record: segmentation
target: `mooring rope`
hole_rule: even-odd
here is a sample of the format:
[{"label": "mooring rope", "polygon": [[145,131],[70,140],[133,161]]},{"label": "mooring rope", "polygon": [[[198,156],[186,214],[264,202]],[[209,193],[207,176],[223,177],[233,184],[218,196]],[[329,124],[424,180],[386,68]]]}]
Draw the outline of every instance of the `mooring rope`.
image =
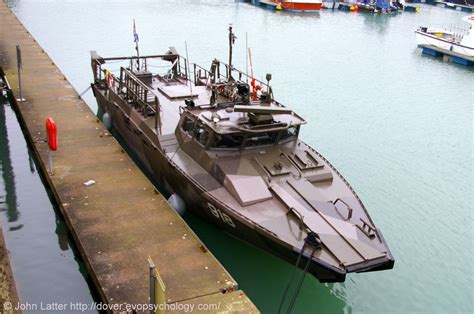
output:
[{"label": "mooring rope", "polygon": [[92,88],[92,85],[89,85],[83,92],[79,94],[78,98],[81,99],[82,96],[88,91]]},{"label": "mooring rope", "polygon": [[293,281],[296,274],[296,271],[299,265],[304,251],[307,245],[313,248],[311,253],[305,266],[302,276],[297,285],[297,287],[292,297],[289,305],[286,312],[287,314],[291,313],[291,311],[295,303],[300,291],[305,277],[308,271],[314,254],[317,249],[321,248],[321,243],[318,235],[314,232],[310,231],[305,239],[304,243],[293,269],[292,275],[291,275],[280,303],[278,311],[278,314],[280,314],[291,284]]},{"label": "mooring rope", "polygon": [[278,313],[279,314],[280,314],[285,300],[290,287],[292,282],[294,278],[304,250],[306,245],[306,240],[301,250],[300,251],[299,255],[293,269],[292,275],[291,275],[282,298],[279,306]]}]

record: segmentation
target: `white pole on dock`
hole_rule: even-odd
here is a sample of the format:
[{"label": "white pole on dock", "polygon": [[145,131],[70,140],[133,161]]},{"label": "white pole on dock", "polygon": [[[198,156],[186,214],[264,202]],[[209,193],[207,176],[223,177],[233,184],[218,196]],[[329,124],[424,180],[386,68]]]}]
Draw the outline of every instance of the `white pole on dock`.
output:
[{"label": "white pole on dock", "polygon": [[[150,256],[148,260],[149,264],[149,286],[150,292],[149,290],[150,300],[150,304],[156,305],[155,294],[155,281],[154,274],[155,266]],[[154,314],[155,312],[152,308],[150,311],[150,314]]]},{"label": "white pole on dock", "polygon": [[19,102],[24,102],[25,100],[23,97],[22,93],[21,74],[22,65],[21,50],[19,45],[16,45],[17,66],[18,74],[19,92],[19,98],[16,100]]}]

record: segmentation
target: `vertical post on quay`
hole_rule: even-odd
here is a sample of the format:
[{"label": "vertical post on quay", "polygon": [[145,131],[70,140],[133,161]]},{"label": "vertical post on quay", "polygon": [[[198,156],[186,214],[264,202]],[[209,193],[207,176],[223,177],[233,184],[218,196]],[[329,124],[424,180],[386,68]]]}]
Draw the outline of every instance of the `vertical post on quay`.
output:
[{"label": "vertical post on quay", "polygon": [[47,135],[48,149],[48,170],[50,175],[54,174],[53,173],[52,151],[56,151],[58,146],[57,135],[57,127],[55,121],[50,117],[48,117],[45,124],[46,128]]},{"label": "vertical post on quay", "polygon": [[52,174],[53,172],[53,165],[52,156],[52,152],[50,148],[48,148],[48,170],[49,174]]},{"label": "vertical post on quay", "polygon": [[[151,257],[148,258],[149,268],[149,286],[150,292],[149,290],[150,300],[150,304],[154,305],[156,304],[155,295],[155,278],[154,274],[155,268],[154,262],[152,261]],[[150,314],[154,314],[155,313],[154,309],[150,309]]]},{"label": "vertical post on quay", "polygon": [[18,76],[19,90],[19,98],[16,100],[19,102],[23,102],[26,100],[23,98],[22,89],[21,73],[22,67],[22,63],[21,50],[19,45],[16,45],[16,49],[17,65]]},{"label": "vertical post on quay", "polygon": [[149,267],[149,273],[150,297],[149,295],[150,300],[149,304],[151,305],[150,314],[165,314],[166,310],[166,287],[153,261],[149,255],[148,259]]}]

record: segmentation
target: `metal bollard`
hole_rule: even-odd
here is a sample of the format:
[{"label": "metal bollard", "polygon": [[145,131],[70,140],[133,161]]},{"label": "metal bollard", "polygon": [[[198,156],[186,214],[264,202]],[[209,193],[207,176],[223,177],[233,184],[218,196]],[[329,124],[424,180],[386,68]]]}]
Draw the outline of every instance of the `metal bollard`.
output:
[{"label": "metal bollard", "polygon": [[21,50],[19,45],[16,45],[17,66],[18,74],[19,92],[19,98],[16,100],[19,102],[24,102],[25,100],[23,97],[22,92],[21,73],[22,65]]},{"label": "metal bollard", "polygon": [[[155,305],[155,276],[154,274],[155,270],[155,266],[150,256],[148,260],[149,264],[149,286],[150,292],[149,290],[150,296],[150,304],[151,304]],[[155,312],[152,308],[150,311],[150,314],[154,314]]]},{"label": "metal bollard", "polygon": [[164,314],[166,311],[166,287],[151,257],[148,257],[149,269],[149,274],[150,296],[150,304],[156,308],[150,310],[150,314]]}]

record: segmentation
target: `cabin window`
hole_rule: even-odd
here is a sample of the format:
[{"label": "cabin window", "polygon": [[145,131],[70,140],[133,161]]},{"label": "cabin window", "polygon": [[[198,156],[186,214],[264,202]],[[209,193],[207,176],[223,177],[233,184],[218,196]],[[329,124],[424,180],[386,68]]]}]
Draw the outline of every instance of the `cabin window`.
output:
[{"label": "cabin window", "polygon": [[282,141],[292,137],[296,137],[298,136],[299,128],[300,127],[294,126],[291,127],[283,131],[282,132],[280,139],[280,141]]},{"label": "cabin window", "polygon": [[190,136],[192,136],[193,135],[194,127],[195,124],[194,121],[187,117],[185,117],[182,124],[182,130],[188,134]]},{"label": "cabin window", "polygon": [[279,133],[278,131],[272,131],[270,132],[264,132],[252,134],[248,134],[246,141],[246,147],[249,147],[276,144],[275,143]]},{"label": "cabin window", "polygon": [[244,137],[242,134],[215,134],[212,141],[210,145],[210,147],[215,148],[239,148],[242,144]]},{"label": "cabin window", "polygon": [[194,133],[196,137],[196,141],[201,144],[201,145],[206,146],[210,138],[210,133],[203,125],[199,123],[197,127],[195,128]]}]

